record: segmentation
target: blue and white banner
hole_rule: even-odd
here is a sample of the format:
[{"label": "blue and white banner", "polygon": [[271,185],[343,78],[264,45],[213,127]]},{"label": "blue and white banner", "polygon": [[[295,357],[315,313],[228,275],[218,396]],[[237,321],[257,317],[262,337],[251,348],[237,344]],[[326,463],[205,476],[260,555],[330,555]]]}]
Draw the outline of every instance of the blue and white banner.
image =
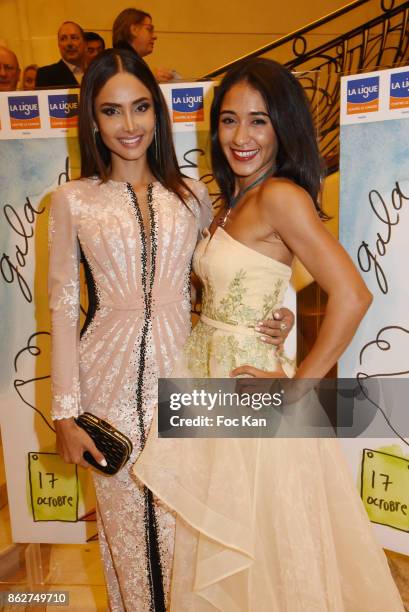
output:
[{"label": "blue and white banner", "polygon": [[[353,259],[374,297],[373,304],[339,364],[338,376],[352,378],[401,377],[409,377],[409,285],[408,281],[409,237],[409,67],[376,72],[343,77],[341,83],[340,240]],[[371,431],[368,425],[368,440],[345,440],[344,445],[359,486],[363,502],[374,525],[380,543],[386,548],[407,554],[409,547],[409,440],[400,435],[399,428],[387,417],[396,398],[392,392],[372,399],[378,408],[378,418],[388,423],[390,437],[376,440],[370,439]]]}]

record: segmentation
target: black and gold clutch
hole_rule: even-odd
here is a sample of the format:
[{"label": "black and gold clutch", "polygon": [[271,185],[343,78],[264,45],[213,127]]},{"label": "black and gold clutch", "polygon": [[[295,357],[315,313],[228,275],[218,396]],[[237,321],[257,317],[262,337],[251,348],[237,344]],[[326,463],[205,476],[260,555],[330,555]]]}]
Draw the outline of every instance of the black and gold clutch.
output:
[{"label": "black and gold clutch", "polygon": [[128,460],[132,452],[132,443],[129,438],[102,419],[88,412],[83,412],[76,420],[77,425],[86,431],[93,441],[98,449],[104,456],[108,464],[105,468],[97,462],[88,451],[84,451],[84,459],[94,467],[108,475],[114,475],[123,467]]}]

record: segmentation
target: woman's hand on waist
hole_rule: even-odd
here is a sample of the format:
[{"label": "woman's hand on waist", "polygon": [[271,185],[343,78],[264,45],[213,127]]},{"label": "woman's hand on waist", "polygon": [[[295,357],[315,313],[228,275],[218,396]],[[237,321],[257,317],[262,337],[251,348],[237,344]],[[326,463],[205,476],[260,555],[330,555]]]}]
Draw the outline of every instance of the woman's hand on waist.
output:
[{"label": "woman's hand on waist", "polygon": [[255,331],[262,334],[259,338],[262,342],[276,346],[281,349],[295,322],[295,317],[292,311],[284,307],[276,310],[273,314],[273,318],[258,322],[255,327]]}]

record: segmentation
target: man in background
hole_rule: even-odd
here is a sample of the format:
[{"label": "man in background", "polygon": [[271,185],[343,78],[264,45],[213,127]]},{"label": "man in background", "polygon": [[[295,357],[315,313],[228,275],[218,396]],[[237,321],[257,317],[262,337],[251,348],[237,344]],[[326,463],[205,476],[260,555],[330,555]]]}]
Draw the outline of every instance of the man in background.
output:
[{"label": "man in background", "polygon": [[58,87],[71,87],[80,85],[85,67],[85,42],[84,33],[81,27],[75,22],[67,21],[60,26],[58,33],[58,45],[60,53],[62,59],[57,63],[41,67],[37,70],[36,85],[37,88]]},{"label": "man in background", "polygon": [[4,92],[15,91],[20,77],[20,70],[18,60],[14,52],[7,48],[0,45],[0,91]]},{"label": "man in background", "polygon": [[99,34],[95,32],[84,32],[85,42],[85,51],[86,65],[88,66],[91,61],[105,49],[105,42],[103,38]]}]

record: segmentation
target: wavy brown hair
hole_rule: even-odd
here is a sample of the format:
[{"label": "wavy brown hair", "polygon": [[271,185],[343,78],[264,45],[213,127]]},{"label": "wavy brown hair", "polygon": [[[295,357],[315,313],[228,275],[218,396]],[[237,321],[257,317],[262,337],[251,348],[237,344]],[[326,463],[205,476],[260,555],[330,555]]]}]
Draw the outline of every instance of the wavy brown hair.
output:
[{"label": "wavy brown hair", "polygon": [[187,191],[196,199],[195,195],[186,183],[179,169],[173,142],[170,119],[166,103],[162,93],[152,73],[144,60],[132,52],[124,49],[108,49],[100,54],[92,61],[83,78],[81,86],[79,117],[79,136],[81,163],[81,177],[97,176],[105,183],[109,178],[111,170],[111,152],[104,144],[98,132],[94,133],[95,115],[94,108],[95,100],[102,88],[110,78],[121,72],[126,72],[133,75],[142,82],[152,95],[155,117],[155,136],[147,151],[147,159],[150,170],[157,180],[167,189],[175,193],[185,204]]}]

